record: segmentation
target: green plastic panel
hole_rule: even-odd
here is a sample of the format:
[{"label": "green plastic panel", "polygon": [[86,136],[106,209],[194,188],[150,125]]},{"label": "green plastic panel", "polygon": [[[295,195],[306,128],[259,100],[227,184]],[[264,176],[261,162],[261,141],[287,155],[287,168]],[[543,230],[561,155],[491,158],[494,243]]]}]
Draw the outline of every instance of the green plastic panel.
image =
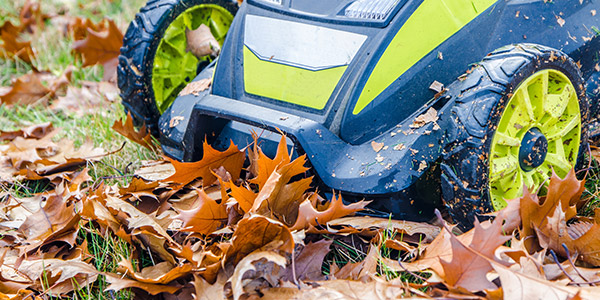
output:
[{"label": "green plastic panel", "polygon": [[397,33],[375,67],[362,92],[352,113],[357,115],[372,101],[400,76],[421,59],[496,2],[496,0],[424,0],[423,2]]},{"label": "green plastic panel", "polygon": [[343,66],[317,71],[313,71],[291,66],[261,60],[251,51],[245,46],[243,55],[244,57],[244,76],[245,90],[247,93],[286,102],[319,110],[323,109],[348,66]]}]

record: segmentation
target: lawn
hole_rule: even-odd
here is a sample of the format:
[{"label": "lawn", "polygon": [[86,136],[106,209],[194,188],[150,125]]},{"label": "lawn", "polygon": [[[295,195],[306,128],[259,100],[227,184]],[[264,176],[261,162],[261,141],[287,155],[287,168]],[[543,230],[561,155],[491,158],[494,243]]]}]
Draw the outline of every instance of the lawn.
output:
[{"label": "lawn", "polygon": [[[294,159],[283,149],[274,158],[266,157],[255,144],[248,149],[230,148],[222,153],[205,145],[205,158],[195,164],[165,161],[160,151],[137,144],[150,134],[125,126],[127,138],[112,128],[115,122],[127,119],[113,76],[106,76],[102,63],[84,67],[86,58],[76,51],[78,24],[86,20],[101,32],[111,19],[123,34],[145,0],[22,0],[0,2],[0,24],[30,22],[18,41],[31,41],[30,63],[6,51],[0,54],[0,96],[9,91],[24,77],[42,81],[40,97],[30,89],[32,102],[27,105],[0,103],[0,299],[135,299],[254,299],[263,296],[269,299],[357,299],[412,297],[499,299],[517,292],[543,298],[543,290],[561,296],[556,299],[599,298],[600,220],[595,214],[600,198],[600,169],[593,157],[586,157],[590,167],[562,179],[555,176],[547,182],[553,189],[513,200],[493,219],[474,224],[474,229],[464,233],[444,221],[441,216],[425,224],[392,219],[351,216],[365,208],[368,200],[345,204],[337,193],[327,200],[311,184],[305,156]],[[166,170],[168,174],[150,180],[135,175],[136,171],[155,172]],[[33,134],[26,129],[9,138],[10,132],[39,125]]]}]

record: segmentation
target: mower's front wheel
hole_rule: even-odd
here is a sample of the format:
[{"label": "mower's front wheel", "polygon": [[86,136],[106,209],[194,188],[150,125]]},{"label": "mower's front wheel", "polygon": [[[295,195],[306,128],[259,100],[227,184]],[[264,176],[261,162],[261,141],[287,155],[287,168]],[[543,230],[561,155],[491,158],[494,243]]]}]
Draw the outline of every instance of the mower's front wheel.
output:
[{"label": "mower's front wheel", "polygon": [[588,102],[581,73],[574,61],[561,51],[531,44],[519,44],[498,49],[486,57],[461,83],[455,107],[452,112],[461,140],[449,146],[441,164],[442,174],[442,197],[451,217],[458,223],[466,227],[479,215],[503,208],[507,200],[522,196],[524,187],[536,190],[543,186],[553,171],[563,178],[577,163],[579,158],[587,147]]},{"label": "mower's front wheel", "polygon": [[196,30],[202,25],[207,26],[221,47],[238,7],[237,1],[233,0],[150,0],[140,11],[130,25],[125,35],[119,58],[118,75],[118,84],[126,111],[130,112],[137,126],[144,123],[155,133],[159,132],[156,127],[160,116],[172,103],[178,94],[198,73],[202,66],[211,60],[210,56],[198,58],[186,50],[187,46],[186,30]]}]

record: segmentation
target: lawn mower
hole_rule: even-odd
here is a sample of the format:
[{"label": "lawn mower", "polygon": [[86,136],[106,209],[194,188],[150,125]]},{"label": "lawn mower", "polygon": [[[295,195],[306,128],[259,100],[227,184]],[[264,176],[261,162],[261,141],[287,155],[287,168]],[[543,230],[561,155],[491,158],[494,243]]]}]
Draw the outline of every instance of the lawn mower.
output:
[{"label": "lawn mower", "polygon": [[[370,213],[412,220],[428,219],[435,207],[445,207],[450,216],[459,224],[471,224],[476,217],[503,208],[508,200],[522,195],[524,188],[540,190],[553,171],[563,178],[572,168],[582,165],[590,137],[596,134],[599,90],[600,3],[589,0],[284,0],[151,0],[139,12],[127,30],[119,59],[118,82],[124,106],[138,124],[144,123],[159,137],[165,155],[180,161],[196,161],[202,158],[202,144],[205,140],[216,149],[226,149],[232,142],[242,147],[253,142],[252,132],[259,133],[261,146],[266,155],[273,155],[283,133],[297,153],[306,154],[321,190],[341,192],[345,200],[370,199]],[[199,57],[190,52],[187,32],[207,27],[217,43],[212,54]],[[209,88],[181,94],[184,87],[213,80]]]}]

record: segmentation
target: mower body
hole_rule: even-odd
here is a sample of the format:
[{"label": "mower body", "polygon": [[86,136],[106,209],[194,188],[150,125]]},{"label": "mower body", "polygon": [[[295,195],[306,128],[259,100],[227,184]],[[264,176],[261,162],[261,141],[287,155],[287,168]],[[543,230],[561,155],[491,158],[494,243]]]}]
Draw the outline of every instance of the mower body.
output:
[{"label": "mower body", "polygon": [[[217,149],[226,149],[232,142],[242,147],[251,143],[253,131],[260,135],[262,150],[273,155],[282,131],[299,154],[306,154],[320,185],[326,189],[343,192],[347,199],[358,198],[377,199],[372,209],[393,213],[395,217],[409,219],[426,218],[428,208],[435,206],[437,185],[433,183],[436,162],[443,156],[446,145],[468,138],[457,125],[452,109],[460,92],[452,88],[462,74],[494,49],[516,43],[534,43],[561,50],[579,63],[591,98],[597,97],[597,58],[600,47],[598,34],[600,4],[589,0],[579,1],[556,0],[551,2],[532,0],[398,0],[387,15],[372,19],[346,16],[346,11],[354,0],[286,0],[278,1],[248,0],[241,5],[227,36],[217,63],[206,67],[194,81],[213,77],[211,89],[178,97],[160,119],[159,128],[164,152],[170,157],[184,161],[194,161],[202,158],[202,142],[206,139]],[[425,122],[414,121],[431,109],[435,109],[435,115]],[[436,81],[448,87],[447,93],[429,88]],[[598,109],[594,105],[590,111],[595,116]]]}]

